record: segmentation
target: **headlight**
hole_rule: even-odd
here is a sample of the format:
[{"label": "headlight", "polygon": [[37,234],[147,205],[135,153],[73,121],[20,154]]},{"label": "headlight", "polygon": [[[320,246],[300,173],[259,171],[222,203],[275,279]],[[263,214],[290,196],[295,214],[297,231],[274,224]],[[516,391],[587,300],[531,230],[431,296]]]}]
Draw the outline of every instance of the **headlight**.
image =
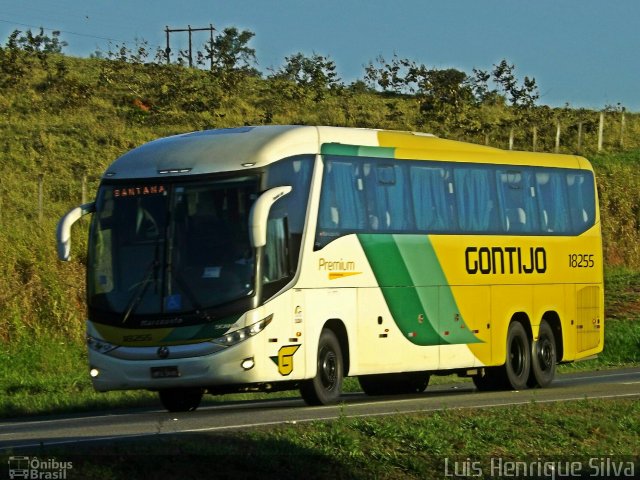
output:
[{"label": "headlight", "polygon": [[255,335],[263,330],[272,320],[273,314],[272,314],[267,317],[247,327],[230,332],[221,337],[212,340],[213,343],[224,346],[231,346],[241,342]]},{"label": "headlight", "polygon": [[90,349],[99,353],[105,354],[119,347],[103,340],[100,340],[90,336],[87,336],[87,344]]}]

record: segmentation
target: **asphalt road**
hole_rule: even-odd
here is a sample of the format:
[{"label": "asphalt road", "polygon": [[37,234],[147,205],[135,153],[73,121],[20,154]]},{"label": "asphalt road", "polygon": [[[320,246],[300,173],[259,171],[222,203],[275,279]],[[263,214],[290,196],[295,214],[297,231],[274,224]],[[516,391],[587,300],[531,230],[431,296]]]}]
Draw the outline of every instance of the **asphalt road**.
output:
[{"label": "asphalt road", "polygon": [[43,446],[64,445],[104,440],[114,440],[165,434],[209,432],[319,420],[337,419],[340,415],[351,417],[377,416],[460,408],[486,408],[535,402],[544,403],[585,399],[640,398],[640,368],[559,375],[549,388],[519,391],[495,392],[478,392],[471,383],[455,383],[429,387],[424,394],[407,396],[369,397],[361,393],[344,394],[341,405],[321,407],[307,407],[300,398],[236,402],[204,407],[190,413],[170,413],[159,410],[141,410],[125,413],[76,414],[43,418],[34,417],[0,421],[0,452],[15,451]]}]

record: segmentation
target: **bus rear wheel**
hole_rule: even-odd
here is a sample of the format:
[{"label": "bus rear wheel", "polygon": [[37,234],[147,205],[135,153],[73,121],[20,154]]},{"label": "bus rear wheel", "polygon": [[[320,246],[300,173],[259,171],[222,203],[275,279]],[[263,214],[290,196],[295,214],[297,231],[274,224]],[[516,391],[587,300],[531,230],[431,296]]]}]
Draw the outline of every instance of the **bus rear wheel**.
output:
[{"label": "bus rear wheel", "polygon": [[532,342],[531,361],[531,371],[528,383],[529,387],[546,387],[551,383],[555,375],[556,365],[556,348],[555,337],[552,329],[548,322],[544,320],[540,324],[537,342]]},{"label": "bus rear wheel", "polygon": [[159,390],[159,398],[164,408],[170,412],[182,412],[193,411],[197,409],[202,399],[204,392],[203,388],[172,388],[172,389]]},{"label": "bus rear wheel", "polygon": [[342,354],[339,342],[334,332],[328,329],[324,329],[321,334],[318,347],[317,364],[317,372],[314,378],[304,381],[299,388],[303,399],[309,405],[325,405],[332,404],[337,402],[342,392],[342,386],[344,375],[344,366]]},{"label": "bus rear wheel", "polygon": [[521,390],[527,388],[531,367],[531,351],[529,339],[523,325],[519,322],[515,321],[510,324],[507,335],[507,355],[505,364],[503,370],[505,385],[508,389]]},{"label": "bus rear wheel", "polygon": [[422,393],[427,387],[431,376],[426,372],[405,372],[403,373],[364,375],[357,378],[364,393],[371,396],[382,395],[403,394]]}]

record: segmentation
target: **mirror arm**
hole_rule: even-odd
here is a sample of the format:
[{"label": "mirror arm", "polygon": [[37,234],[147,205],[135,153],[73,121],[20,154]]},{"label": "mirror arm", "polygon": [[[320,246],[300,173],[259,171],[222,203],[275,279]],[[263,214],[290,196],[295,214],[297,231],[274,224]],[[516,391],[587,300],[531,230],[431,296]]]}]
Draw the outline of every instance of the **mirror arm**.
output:
[{"label": "mirror arm", "polygon": [[255,248],[255,293],[253,298],[254,308],[256,308],[261,304],[263,295],[263,269],[267,232],[267,222],[269,213],[271,208],[275,202],[292,191],[292,186],[280,186],[268,190],[262,194],[256,201],[251,208],[249,219],[249,232],[252,246]]},{"label": "mirror arm", "polygon": [[95,212],[95,202],[91,202],[82,205],[71,210],[59,220],[57,227],[57,232],[58,256],[61,261],[70,261],[71,241],[71,229],[72,225],[85,215]]},{"label": "mirror arm", "polygon": [[250,234],[252,246],[256,248],[266,246],[266,225],[269,213],[272,206],[277,200],[291,192],[292,186],[279,186],[266,191],[258,198],[251,208],[249,220]]}]

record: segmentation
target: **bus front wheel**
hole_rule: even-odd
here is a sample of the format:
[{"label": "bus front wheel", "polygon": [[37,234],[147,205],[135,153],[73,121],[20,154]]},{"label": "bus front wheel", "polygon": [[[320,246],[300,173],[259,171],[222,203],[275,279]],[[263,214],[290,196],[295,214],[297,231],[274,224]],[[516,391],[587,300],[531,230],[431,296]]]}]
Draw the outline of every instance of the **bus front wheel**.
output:
[{"label": "bus front wheel", "polygon": [[337,402],[341,394],[344,375],[344,367],[342,354],[339,342],[334,332],[328,329],[324,329],[321,334],[319,342],[317,360],[317,372],[314,378],[305,381],[301,384],[300,389],[302,397],[307,404],[312,405],[325,405]]},{"label": "bus front wheel", "polygon": [[159,390],[159,398],[164,408],[170,412],[182,412],[193,411],[197,409],[202,399],[204,392],[203,388],[172,388],[172,389]]}]

